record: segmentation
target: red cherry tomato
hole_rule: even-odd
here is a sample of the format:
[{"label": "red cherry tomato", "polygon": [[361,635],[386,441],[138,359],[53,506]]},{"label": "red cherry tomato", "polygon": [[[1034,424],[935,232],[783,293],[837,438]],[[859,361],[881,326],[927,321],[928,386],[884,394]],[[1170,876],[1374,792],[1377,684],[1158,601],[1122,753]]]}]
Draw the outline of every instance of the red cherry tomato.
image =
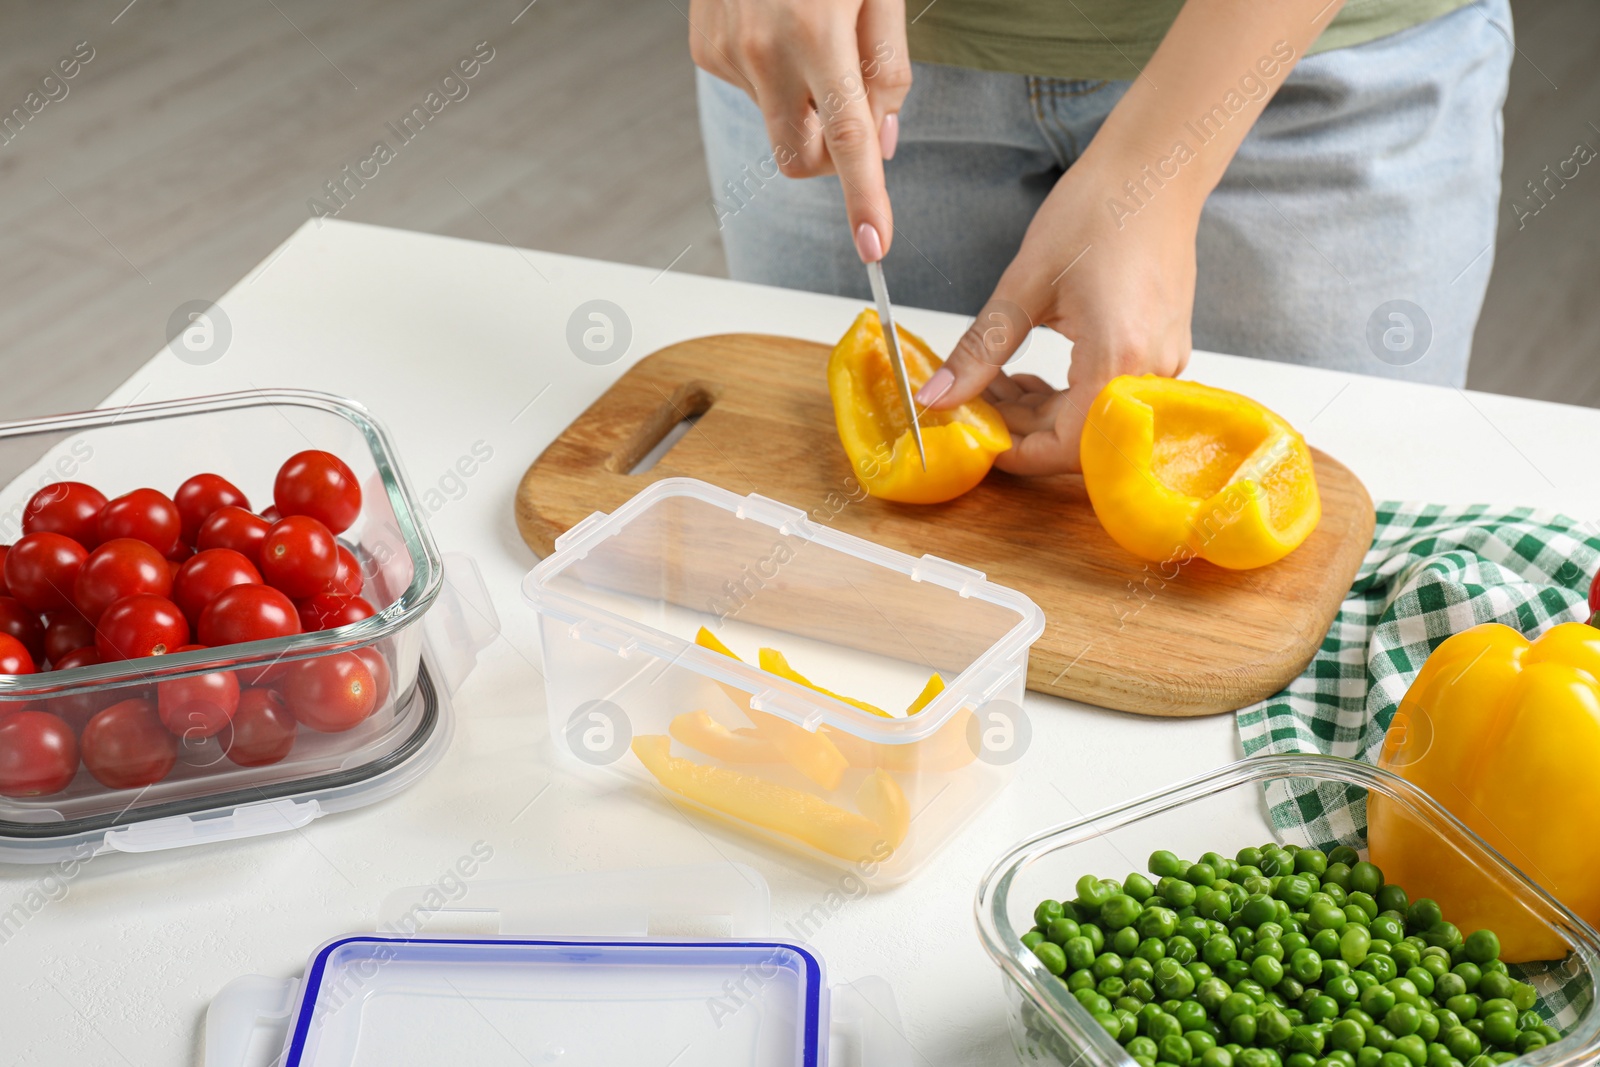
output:
[{"label": "red cherry tomato", "polygon": [[320,732],[332,733],[349,730],[365,720],[376,708],[377,687],[371,672],[362,658],[350,652],[341,652],[291,664],[283,681],[285,698],[296,719],[303,725]]},{"label": "red cherry tomato", "polygon": [[117,601],[108,607],[97,622],[96,646],[106,661],[132,659],[170,653],[189,643],[190,627],[178,606],[165,597],[152,594],[136,594]]},{"label": "red cherry tomato", "polygon": [[86,619],[96,623],[111,604],[126,597],[146,593],[168,598],[172,591],[172,577],[166,561],[158,551],[145,542],[129,538],[117,538],[103,543],[88,556],[76,579],[74,600],[78,609]]},{"label": "red cherry tomato", "polygon": [[199,552],[182,566],[173,587],[173,599],[196,628],[205,607],[222,592],[237,585],[261,584],[262,580],[257,569],[246,556],[235,550],[224,548],[213,548]]},{"label": "red cherry tomato", "polygon": [[144,541],[164,556],[174,551],[181,541],[182,525],[181,515],[172,500],[155,489],[141,487],[108,502],[100,515],[98,525],[99,535],[102,541],[123,537]]},{"label": "red cherry tomato", "polygon": [[281,695],[273,690],[264,688],[246,688],[240,695],[237,709],[228,728],[223,731],[221,742],[226,756],[237,765],[247,767],[270,765],[283,759],[293,747],[298,725]]},{"label": "red cherry tomato", "polygon": [[30,499],[25,507],[22,522],[23,533],[54,532],[70,538],[91,549],[99,543],[98,519],[108,500],[100,491],[89,485],[77,482],[58,482],[43,487]]},{"label": "red cherry tomato", "polygon": [[250,511],[250,504],[244,493],[225,479],[213,473],[200,473],[186,480],[174,495],[173,500],[180,514],[182,526],[182,537],[185,542],[193,544],[204,521],[215,511],[228,505]]},{"label": "red cherry tomato", "polygon": [[4,578],[4,563],[9,553],[11,545],[0,545],[0,595],[11,595]]},{"label": "red cherry tomato", "polygon": [[188,543],[180,541],[176,548],[165,556],[168,562],[180,564],[191,558],[195,553],[194,547]]},{"label": "red cherry tomato", "polygon": [[4,569],[5,581],[11,595],[35,611],[52,611],[67,607],[71,602],[78,573],[88,555],[87,550],[79,543],[63,535],[49,532],[26,534],[15,543],[5,557]]},{"label": "red cherry tomato", "polygon": [[336,574],[338,565],[337,542],[327,527],[316,519],[308,516],[289,516],[274,524],[262,545],[260,570],[264,581],[295,599],[311,597],[325,590]]},{"label": "red cherry tomato", "polygon": [[341,544],[337,546],[338,566],[334,577],[325,591],[329,593],[356,596],[361,594],[364,582],[360,563],[350,549]]},{"label": "red cherry tomato", "polygon": [[69,654],[85,647],[93,647],[95,640],[94,626],[74,608],[51,613],[46,620],[43,642],[44,657],[52,664],[52,669],[60,669],[60,662]]},{"label": "red cherry tomato", "polygon": [[196,547],[202,551],[214,548],[228,548],[240,553],[259,567],[261,546],[272,524],[259,516],[238,507],[226,506],[216,510],[203,522],[197,535]]},{"label": "red cherry tomato", "polygon": [[267,586],[249,584],[230,587],[214,598],[201,613],[197,637],[201,644],[212,647],[292,635],[302,632],[293,602],[280,591]]},{"label": "red cherry tomato", "polygon": [[392,675],[387,661],[376,646],[367,646],[353,650],[352,654],[360,657],[367,666],[374,680],[374,709],[381,709],[389,697],[392,681]]},{"label": "red cherry tomato", "polygon": [[178,755],[178,741],[163,725],[153,702],[142,698],[130,698],[111,705],[96,714],[85,727],[80,741],[83,763],[97,781],[111,789],[140,788],[161,781],[172,771]]},{"label": "red cherry tomato", "polygon": [[306,515],[317,519],[335,533],[343,532],[355,522],[361,508],[361,492],[359,483],[351,469],[339,458],[325,451],[307,450],[290,457],[279,470],[274,485],[274,502],[283,516]]},{"label": "red cherry tomato", "polygon": [[303,632],[309,632],[335,629],[373,616],[376,612],[369,602],[358,596],[347,596],[332,594],[320,594],[298,604],[297,609]]},{"label": "red cherry tomato", "polygon": [[0,633],[0,675],[23,675],[36,673],[36,666],[31,654],[23,643],[9,634]]},{"label": "red cherry tomato", "polygon": [[80,763],[76,736],[68,724],[55,715],[28,707],[0,717],[0,795],[19,798],[50,795],[64,790],[76,775]]},{"label": "red cherry tomato", "polygon": [[[87,692],[80,691],[46,699],[41,702],[46,710],[61,717],[76,733],[80,734],[94,714],[127,696],[127,689]],[[54,661],[54,671],[64,671],[104,662],[98,650],[92,644],[68,653],[58,661]]]},{"label": "red cherry tomato", "polygon": [[0,633],[8,634],[22,643],[36,663],[45,659],[45,628],[37,613],[23,605],[14,598],[0,595]]},{"label": "red cherry tomato", "polygon": [[[194,676],[157,682],[158,712],[162,722],[171,733],[181,738],[204,738],[216,735],[231,721],[239,705],[240,686],[236,675],[230,671],[220,671]],[[175,651],[199,650],[205,646],[189,645]]]},{"label": "red cherry tomato", "polygon": [[265,519],[270,525],[280,521],[283,516],[279,509],[274,505],[270,505],[259,513],[261,518]]},{"label": "red cherry tomato", "polygon": [[1600,611],[1600,572],[1597,573],[1589,588],[1588,601],[1591,615]]}]

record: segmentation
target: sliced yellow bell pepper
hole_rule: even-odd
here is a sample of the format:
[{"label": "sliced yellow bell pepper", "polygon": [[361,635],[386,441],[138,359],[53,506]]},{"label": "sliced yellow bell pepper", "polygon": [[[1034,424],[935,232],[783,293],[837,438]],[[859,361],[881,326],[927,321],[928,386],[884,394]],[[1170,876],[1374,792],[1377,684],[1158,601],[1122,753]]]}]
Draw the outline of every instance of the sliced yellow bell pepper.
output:
[{"label": "sliced yellow bell pepper", "polygon": [[782,762],[784,758],[777,746],[755,729],[732,730],[713,719],[707,711],[699,710],[674,717],[669,724],[669,735],[680,743],[721,760],[732,763],[763,763]]},{"label": "sliced yellow bell pepper", "polygon": [[[1600,838],[1595,831],[1595,814],[1600,811],[1600,630],[1579,622],[1557,625],[1532,643],[1506,625],[1482,624],[1451,637],[1432,653],[1400,704],[1386,736],[1380,763],[1423,789],[1537,883],[1592,925],[1600,922]],[[1533,914],[1516,895],[1478,870],[1459,850],[1426,832],[1398,806],[1373,793],[1368,802],[1371,860],[1415,896],[1431,896],[1465,933],[1481,927],[1495,930],[1507,962],[1559,958],[1567,952],[1566,942]]]},{"label": "sliced yellow bell pepper", "polygon": [[904,840],[909,828],[909,805],[898,785],[880,770],[868,775],[856,794],[856,803],[865,815],[846,811],[812,794],[745,773],[698,763],[670,755],[670,738],[662,735],[640,735],[632,740],[632,751],[664,787],[725,815],[795,839],[828,854],[852,862],[882,861],[884,847],[893,852]]},{"label": "sliced yellow bell pepper", "polygon": [[889,713],[873,705],[826,689],[812,682],[791,667],[784,655],[776,649],[763,647],[758,650],[758,661],[760,669],[791,681],[817,692],[831,697],[858,709],[880,717],[889,718]]},{"label": "sliced yellow bell pepper", "polygon": [[1152,562],[1183,561],[1197,556],[1227,569],[1248,569],[1276,562],[1304,541],[1320,521],[1320,501],[1310,451],[1303,438],[1285,420],[1249,398],[1194,382],[1157,376],[1123,376],[1113,379],[1092,403],[1079,447],[1085,486],[1097,517],[1109,535],[1131,553]]},{"label": "sliced yellow bell pepper", "polygon": [[[927,464],[923,470],[900,397],[876,310],[864,309],[834,349],[826,371],[839,436],[854,471],[869,495],[903,503],[926,504],[948,501],[973,489],[991,469],[996,456],[1010,449],[1012,440],[998,411],[979,398],[948,411],[918,411]],[[896,330],[913,394],[944,364],[922,339],[902,328]]]}]

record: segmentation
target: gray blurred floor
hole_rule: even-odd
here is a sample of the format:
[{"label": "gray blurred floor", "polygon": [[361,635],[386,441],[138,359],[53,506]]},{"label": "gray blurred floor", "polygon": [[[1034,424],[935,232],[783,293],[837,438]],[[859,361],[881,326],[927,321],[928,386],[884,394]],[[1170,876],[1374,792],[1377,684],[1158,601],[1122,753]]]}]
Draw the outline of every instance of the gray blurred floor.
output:
[{"label": "gray blurred floor", "polygon": [[[0,152],[0,419],[92,406],[163,342],[167,317],[185,300],[217,297],[307,218],[312,197],[330,202],[323,185],[370,154],[373,143],[483,40],[495,50],[462,99],[450,103],[339,212],[342,218],[655,266],[717,275],[725,264],[709,210],[680,0],[456,0],[134,0],[8,4],[0,15],[0,113],[9,112],[82,39],[95,56]],[[1477,339],[1471,384],[1477,388],[1600,406],[1600,302],[1592,294],[1600,269],[1600,170],[1587,166],[1520,229],[1506,203],[1493,281]],[[1592,0],[1517,3],[1519,50],[1506,117],[1506,196],[1568,158],[1579,140],[1600,149],[1599,13]]]}]

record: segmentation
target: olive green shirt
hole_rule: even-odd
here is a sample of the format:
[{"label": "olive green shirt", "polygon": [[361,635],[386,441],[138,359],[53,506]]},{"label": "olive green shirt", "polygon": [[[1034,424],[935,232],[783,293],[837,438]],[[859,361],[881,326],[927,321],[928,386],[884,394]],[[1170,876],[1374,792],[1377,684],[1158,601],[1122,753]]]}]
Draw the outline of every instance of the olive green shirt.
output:
[{"label": "olive green shirt", "polygon": [[[1130,80],[1143,68],[1173,22],[1184,0],[931,0],[907,0],[908,35],[912,60],[1004,72],[1087,80]],[[1350,46],[1393,34],[1463,6],[1468,0],[1349,0],[1313,45],[1310,54]]]}]

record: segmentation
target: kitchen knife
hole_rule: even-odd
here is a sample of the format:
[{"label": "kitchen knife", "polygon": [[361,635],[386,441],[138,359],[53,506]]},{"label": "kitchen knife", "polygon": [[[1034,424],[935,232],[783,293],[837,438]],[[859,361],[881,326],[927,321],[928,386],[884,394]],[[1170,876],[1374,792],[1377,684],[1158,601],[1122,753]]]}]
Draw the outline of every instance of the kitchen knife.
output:
[{"label": "kitchen knife", "polygon": [[923,471],[927,470],[926,458],[917,411],[897,333],[894,325],[890,302],[880,261],[866,263],[872,293],[875,299],[890,362],[893,369],[898,389],[917,449]]}]

